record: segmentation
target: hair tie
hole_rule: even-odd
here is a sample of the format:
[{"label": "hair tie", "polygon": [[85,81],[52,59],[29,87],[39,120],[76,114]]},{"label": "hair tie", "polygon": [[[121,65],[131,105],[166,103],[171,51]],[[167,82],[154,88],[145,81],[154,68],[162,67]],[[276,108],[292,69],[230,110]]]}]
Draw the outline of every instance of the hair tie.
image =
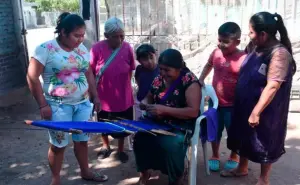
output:
[{"label": "hair tie", "polygon": [[70,12],[69,14],[62,18],[61,21],[62,22],[72,15]]},{"label": "hair tie", "polygon": [[278,21],[278,14],[275,12],[273,16],[276,21]]}]

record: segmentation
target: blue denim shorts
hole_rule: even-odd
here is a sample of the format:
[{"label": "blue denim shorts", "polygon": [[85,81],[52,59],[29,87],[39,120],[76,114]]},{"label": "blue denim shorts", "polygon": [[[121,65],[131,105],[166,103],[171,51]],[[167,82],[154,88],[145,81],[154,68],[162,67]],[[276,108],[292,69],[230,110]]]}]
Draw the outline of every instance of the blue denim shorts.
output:
[{"label": "blue denim shorts", "polygon": [[[52,121],[87,121],[90,119],[92,110],[92,104],[87,99],[87,101],[74,105],[64,104],[52,101],[47,101],[50,106],[52,110]],[[67,146],[69,142],[69,133],[55,130],[49,130],[48,132],[50,137],[49,142],[53,145],[60,148]],[[86,132],[81,134],[72,134],[72,140],[76,142],[84,141],[88,141],[89,140],[89,136]]]}]

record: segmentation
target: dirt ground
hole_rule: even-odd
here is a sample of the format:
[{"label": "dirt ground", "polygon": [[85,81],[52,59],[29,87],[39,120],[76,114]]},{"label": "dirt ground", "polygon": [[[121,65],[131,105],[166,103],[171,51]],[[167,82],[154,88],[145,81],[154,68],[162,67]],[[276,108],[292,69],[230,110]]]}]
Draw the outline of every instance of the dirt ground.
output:
[{"label": "dirt ground", "polygon": [[[51,175],[47,161],[48,139],[47,131],[39,128],[27,126],[23,124],[23,119],[39,119],[38,110],[32,98],[30,96],[16,106],[0,109],[0,185],[49,185]],[[298,125],[300,118],[300,113],[291,113],[289,116],[289,128],[286,143],[286,154],[275,164],[272,172],[271,181],[271,185],[300,185],[300,128]],[[130,160],[125,164],[121,164],[110,158],[101,161],[97,160],[96,153],[100,146],[100,141],[99,136],[94,135],[89,144],[89,150],[90,166],[95,169],[102,169],[104,174],[108,174],[110,179],[103,185],[132,185],[137,183],[138,179],[138,175],[135,168],[135,161],[132,151],[127,151],[130,156]],[[236,179],[231,178],[225,179],[220,177],[218,173],[213,173],[209,176],[205,175],[204,170],[201,147],[199,147],[199,152],[197,178],[197,185],[255,185],[259,172],[259,165],[250,163],[249,176]],[[79,170],[73,151],[73,147],[71,143],[66,152],[63,167],[61,174],[63,185],[85,185],[96,184],[100,185],[101,183],[86,182],[80,179]],[[150,180],[149,185],[163,185],[168,184],[166,176],[158,174]],[[225,162],[228,155],[224,138],[222,142],[222,162]],[[295,109],[300,108],[300,104],[293,102],[291,106]],[[116,142],[112,141],[113,146],[115,147]]]}]

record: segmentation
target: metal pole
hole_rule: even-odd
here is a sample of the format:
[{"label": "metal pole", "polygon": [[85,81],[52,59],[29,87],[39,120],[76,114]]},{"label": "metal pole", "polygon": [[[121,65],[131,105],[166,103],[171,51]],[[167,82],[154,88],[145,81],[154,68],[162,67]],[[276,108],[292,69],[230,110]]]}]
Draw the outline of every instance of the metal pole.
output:
[{"label": "metal pole", "polygon": [[242,7],[240,7],[242,11],[241,12],[241,24],[240,22],[241,26],[242,31],[243,30],[244,24],[243,25],[244,22],[243,18],[244,20],[244,14],[245,10],[244,12],[246,4],[245,3],[247,2],[243,1],[242,1],[240,5]]},{"label": "metal pole", "polygon": [[256,13],[256,8],[257,4],[256,1],[258,0],[252,0],[252,5],[253,3],[252,8],[252,14]]},{"label": "metal pole", "polygon": [[226,0],[226,2],[224,6],[224,22],[228,21],[227,20],[227,16],[229,3],[229,0]]},{"label": "metal pole", "polygon": [[165,10],[164,8],[165,12],[165,21],[167,24],[168,20],[168,1],[165,1]]},{"label": "metal pole", "polygon": [[208,15],[209,17],[208,11],[209,7],[208,9],[209,0],[206,0],[206,40],[208,36]]},{"label": "metal pole", "polygon": [[100,33],[99,18],[99,13],[100,9],[98,9],[98,0],[93,0],[94,4],[94,11],[95,21],[96,37],[96,41],[99,41],[100,39]]},{"label": "metal pole", "polygon": [[[156,0],[156,23],[158,23],[157,31],[156,35],[157,34],[160,32],[160,24],[161,26],[160,22],[161,22],[159,18],[159,9],[160,5],[159,7],[160,0]],[[151,30],[151,27],[150,28]]]},{"label": "metal pole", "polygon": [[123,18],[123,23],[125,28],[126,28],[126,24],[125,13],[125,5],[124,0],[122,0],[122,4]]},{"label": "metal pole", "polygon": [[286,17],[286,0],[283,0],[283,10],[282,15],[284,20]]},{"label": "metal pole", "polygon": [[292,5],[292,16],[293,24],[294,24],[296,19],[297,13],[297,0],[293,0]]},{"label": "metal pole", "polygon": [[297,13],[297,0],[293,0],[292,5],[292,31],[291,32],[293,36],[295,32],[295,28]]},{"label": "metal pole", "polygon": [[21,17],[20,20],[22,24],[22,28],[21,33],[23,39],[25,60],[25,74],[27,74],[27,70],[29,65],[29,57],[28,53],[27,38],[26,39],[27,32],[26,25],[24,19],[23,2],[23,0],[19,0],[19,5],[21,13],[21,15],[20,13]]},{"label": "metal pole", "polygon": [[[171,14],[173,18],[172,21],[172,30],[173,28],[172,33],[174,34],[176,30],[175,25],[175,23],[174,25],[176,18],[175,20],[174,9],[174,0],[171,1],[172,10],[172,14]],[[178,32],[175,33],[178,34]]]},{"label": "metal pole", "polygon": [[139,13],[140,17],[140,21],[141,25],[140,24],[140,29],[141,35],[140,33],[141,37],[143,35],[142,28],[142,22],[143,24],[141,13],[142,7],[141,0],[140,0],[140,4],[139,2],[140,8],[140,12]]}]

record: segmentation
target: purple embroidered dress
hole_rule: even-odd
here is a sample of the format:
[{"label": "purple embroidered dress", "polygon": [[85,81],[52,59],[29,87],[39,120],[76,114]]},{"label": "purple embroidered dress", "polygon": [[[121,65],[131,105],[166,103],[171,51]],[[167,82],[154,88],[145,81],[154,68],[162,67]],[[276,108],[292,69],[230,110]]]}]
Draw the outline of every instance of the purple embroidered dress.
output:
[{"label": "purple embroidered dress", "polygon": [[[287,119],[289,106],[290,94],[292,80],[291,65],[292,57],[282,45],[277,45],[259,52],[255,50],[249,54],[243,63],[241,69],[240,74],[236,88],[236,93],[232,123],[229,129],[227,144],[229,149],[254,162],[261,163],[271,163],[276,162],[285,151],[284,146],[287,128]],[[248,121],[250,114],[258,102],[263,90],[267,84],[268,80],[282,81],[282,85],[271,102],[260,115],[259,125],[254,128],[250,127]]]}]

